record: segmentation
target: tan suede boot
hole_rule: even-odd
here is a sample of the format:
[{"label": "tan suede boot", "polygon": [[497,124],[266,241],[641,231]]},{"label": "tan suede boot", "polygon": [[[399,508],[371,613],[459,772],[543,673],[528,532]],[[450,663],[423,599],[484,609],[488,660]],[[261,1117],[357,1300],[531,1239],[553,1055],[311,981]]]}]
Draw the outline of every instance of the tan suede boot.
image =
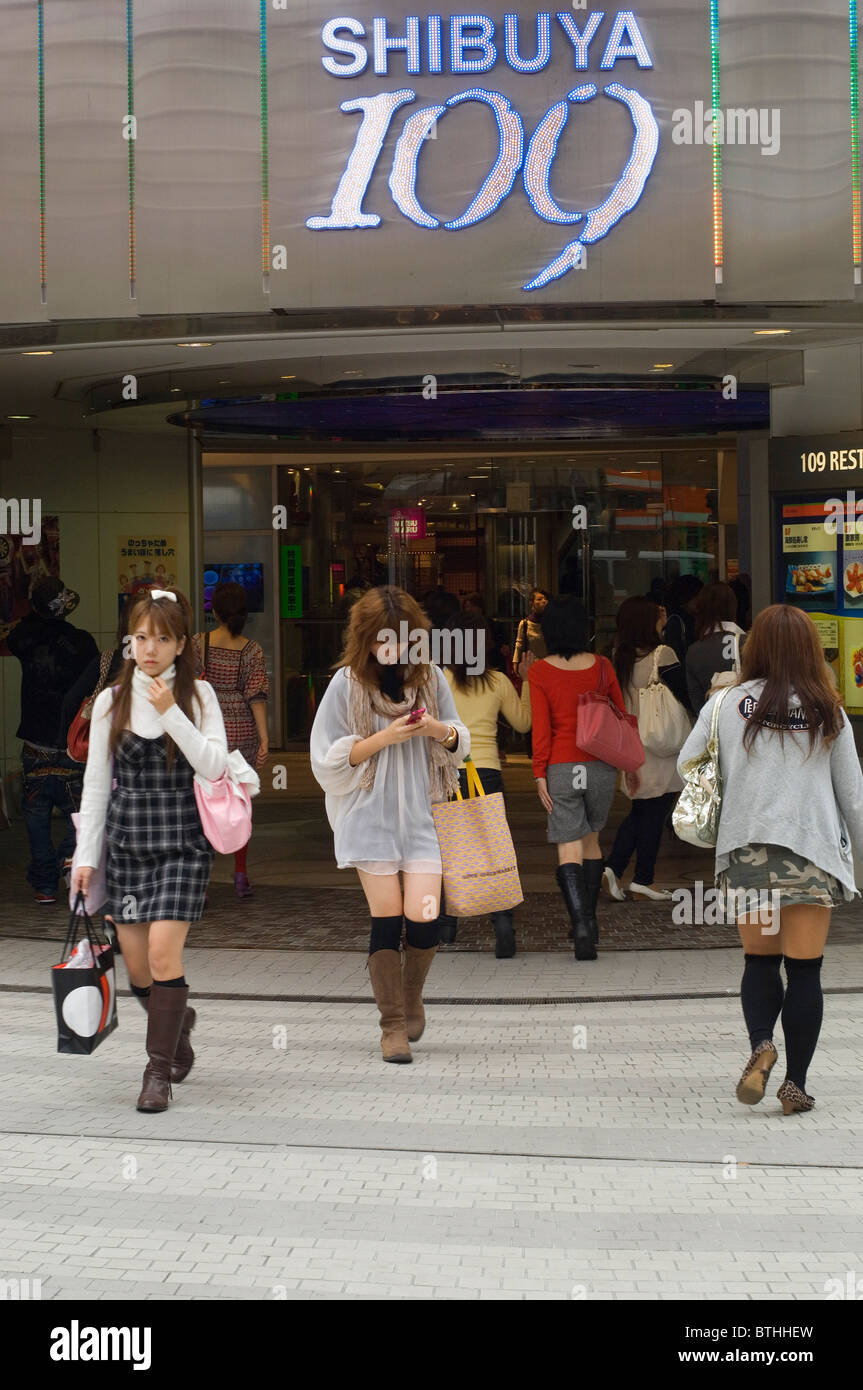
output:
[{"label": "tan suede boot", "polygon": [[368,960],[369,973],[375,1000],[380,1013],[381,1045],[384,1062],[411,1063],[412,1059],[406,1028],[402,980],[402,966],[399,950],[381,949],[373,953]]},{"label": "tan suede boot", "polygon": [[403,989],[407,1035],[410,1042],[418,1041],[423,1034],[426,1022],[422,996],[423,986],[437,948],[420,949],[406,943],[404,956],[403,979]]}]

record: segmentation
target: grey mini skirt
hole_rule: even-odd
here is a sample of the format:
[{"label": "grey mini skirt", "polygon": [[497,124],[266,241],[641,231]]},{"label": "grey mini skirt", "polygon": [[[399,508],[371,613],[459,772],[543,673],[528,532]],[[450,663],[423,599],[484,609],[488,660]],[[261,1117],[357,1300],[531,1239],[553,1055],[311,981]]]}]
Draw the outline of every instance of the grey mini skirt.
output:
[{"label": "grey mini skirt", "polygon": [[581,763],[552,764],[547,767],[546,777],[549,794],[554,804],[552,812],[548,815],[547,842],[557,844],[579,840],[589,833],[601,830],[606,823],[612,806],[619,774],[616,769],[600,760]]},{"label": "grey mini skirt", "polygon": [[749,844],[730,852],[728,869],[717,875],[716,885],[724,894],[727,890],[749,892],[757,891],[777,892],[779,908],[795,905],[821,906],[831,908],[845,902],[842,886],[837,879],[801,856],[782,846],[770,844]]}]

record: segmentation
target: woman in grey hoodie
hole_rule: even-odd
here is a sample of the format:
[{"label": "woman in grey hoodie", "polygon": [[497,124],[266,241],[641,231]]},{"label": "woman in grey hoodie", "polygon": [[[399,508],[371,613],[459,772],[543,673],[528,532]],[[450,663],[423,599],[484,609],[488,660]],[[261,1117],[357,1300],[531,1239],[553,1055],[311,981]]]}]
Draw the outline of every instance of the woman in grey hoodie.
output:
[{"label": "woman in grey hoodie", "polygon": [[[737,1099],[749,1105],[761,1101],[777,1054],[772,1032],[781,1014],[786,1050],[786,1076],[777,1093],[786,1114],[811,1110],[815,1102],[806,1092],[807,1071],[815,1051],[823,1014],[820,972],[833,904],[856,897],[851,843],[863,855],[863,781],[851,727],[828,675],[816,629],[806,614],[791,606],[773,605],[757,615],[743,651],[743,666],[736,685],[709,698],[679,756],[678,771],[706,749],[715,701],[722,700],[718,716],[719,761],[723,787],[716,853],[716,883],[737,923],[745,955],[741,1000],[752,1052],[737,1088]],[[784,989],[779,969],[784,959],[787,985]]]}]

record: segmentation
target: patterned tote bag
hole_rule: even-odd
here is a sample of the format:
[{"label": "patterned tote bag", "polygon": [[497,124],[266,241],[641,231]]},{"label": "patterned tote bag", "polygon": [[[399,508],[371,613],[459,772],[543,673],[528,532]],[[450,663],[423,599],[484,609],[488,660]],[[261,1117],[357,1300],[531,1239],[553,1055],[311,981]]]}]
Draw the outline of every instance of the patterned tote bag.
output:
[{"label": "patterned tote bag", "polygon": [[469,918],[513,908],[524,901],[513,843],[506,817],[502,792],[485,794],[476,767],[468,757],[465,762],[469,793],[465,800],[457,789],[456,800],[435,804],[432,808],[443,868],[443,886],[447,912],[455,916]]}]

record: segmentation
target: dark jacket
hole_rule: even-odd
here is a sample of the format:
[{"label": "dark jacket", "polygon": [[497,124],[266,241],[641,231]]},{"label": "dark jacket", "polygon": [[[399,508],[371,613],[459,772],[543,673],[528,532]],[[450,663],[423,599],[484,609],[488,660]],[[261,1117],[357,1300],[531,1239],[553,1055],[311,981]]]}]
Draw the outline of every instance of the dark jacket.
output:
[{"label": "dark jacket", "polygon": [[[733,645],[733,632],[719,631],[692,643],[686,654],[686,676],[689,695],[694,713],[698,714],[705,702],[714,674],[734,669]],[[746,634],[739,637],[741,655]],[[724,655],[727,642],[730,655]]]},{"label": "dark jacket", "polygon": [[20,661],[22,669],[21,720],[15,735],[23,741],[54,749],[65,749],[69,722],[64,723],[63,702],[69,690],[95,656],[98,660],[98,648],[92,636],[63,619],[43,618],[31,613],[19,622],[7,635],[8,650]]}]

